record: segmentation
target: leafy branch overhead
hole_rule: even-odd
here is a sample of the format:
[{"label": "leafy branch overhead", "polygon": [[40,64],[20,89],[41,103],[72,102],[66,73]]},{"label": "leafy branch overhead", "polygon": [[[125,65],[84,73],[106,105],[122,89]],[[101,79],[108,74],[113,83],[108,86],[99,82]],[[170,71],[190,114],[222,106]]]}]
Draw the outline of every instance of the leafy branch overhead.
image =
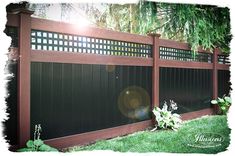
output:
[{"label": "leafy branch overhead", "polygon": [[[138,4],[127,4],[121,7],[117,4],[109,5],[109,10],[113,10],[111,13],[107,12],[107,20],[104,26],[115,30],[139,34],[145,35],[149,33],[160,33],[163,38],[172,39],[180,41],[184,41],[189,42],[193,50],[195,50],[201,45],[204,49],[212,49],[217,46],[222,47],[224,51],[229,52],[229,43],[231,39],[230,28],[230,23],[229,8],[221,8],[214,6],[193,5],[183,4],[167,4],[152,2],[141,2]],[[129,17],[125,16],[129,14]]]},{"label": "leafy branch overhead", "polygon": [[[68,17],[73,15],[73,11],[81,11],[91,22],[100,27],[106,28],[118,31],[147,35],[149,33],[161,33],[162,38],[171,39],[179,41],[184,41],[189,43],[195,52],[200,45],[204,48],[212,50],[214,47],[218,47],[222,48],[224,52],[229,52],[229,44],[231,40],[230,27],[230,13],[228,8],[223,8],[215,6],[184,4],[176,4],[153,2],[145,1],[141,0],[138,4],[123,4],[125,5],[116,4],[60,4],[62,12]],[[41,15],[43,10],[39,9],[46,6],[35,5],[32,5],[35,10],[40,10]]]}]

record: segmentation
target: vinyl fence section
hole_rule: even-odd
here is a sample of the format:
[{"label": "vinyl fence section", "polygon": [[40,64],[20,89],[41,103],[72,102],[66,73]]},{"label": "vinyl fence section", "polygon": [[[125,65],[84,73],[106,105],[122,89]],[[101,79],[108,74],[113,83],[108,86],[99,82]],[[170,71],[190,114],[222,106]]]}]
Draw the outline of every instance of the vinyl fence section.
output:
[{"label": "vinyl fence section", "polygon": [[89,143],[99,139],[105,139],[142,130],[153,125],[153,117],[151,111],[154,106],[162,106],[165,101],[174,100],[179,106],[179,112],[185,120],[213,113],[213,109],[210,104],[210,100],[230,91],[229,77],[229,63],[227,58],[217,47],[213,53],[199,49],[198,53],[194,56],[187,43],[182,43],[169,40],[160,39],[160,35],[154,34],[143,36],[90,27],[81,28],[71,24],[30,17],[33,12],[24,10],[13,13],[8,13],[8,21],[6,25],[6,34],[12,37],[12,41],[9,56],[9,63],[15,76],[9,85],[11,94],[8,98],[9,105],[15,113],[10,115],[9,123],[11,144],[15,144],[22,147],[28,139],[33,138],[34,124],[41,124],[43,130],[41,136],[46,142],[52,146],[60,148]]}]

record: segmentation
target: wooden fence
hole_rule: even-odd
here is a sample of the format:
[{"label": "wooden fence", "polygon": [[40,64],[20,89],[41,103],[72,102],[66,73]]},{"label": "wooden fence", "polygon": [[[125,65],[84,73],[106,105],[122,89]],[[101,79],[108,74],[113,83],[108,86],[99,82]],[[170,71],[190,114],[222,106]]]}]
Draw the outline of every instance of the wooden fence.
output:
[{"label": "wooden fence", "polygon": [[[147,128],[152,125],[151,109],[155,106],[161,106],[164,100],[174,99],[179,105],[179,112],[184,120],[195,118],[204,115],[213,113],[213,109],[210,104],[210,100],[215,98],[225,93],[229,93],[229,63],[226,56],[222,54],[218,48],[211,52],[200,49],[194,57],[188,44],[164,39],[160,39],[160,35],[154,34],[144,36],[112,31],[93,27],[79,28],[75,25],[31,17],[33,12],[21,9],[7,14],[6,33],[13,38],[8,59],[16,62],[17,94],[17,128],[16,141],[20,148],[33,136],[34,124],[41,124],[43,129],[42,137],[49,145],[60,148],[89,143],[98,139],[103,139],[123,135]],[[128,100],[129,106],[121,105]]]}]

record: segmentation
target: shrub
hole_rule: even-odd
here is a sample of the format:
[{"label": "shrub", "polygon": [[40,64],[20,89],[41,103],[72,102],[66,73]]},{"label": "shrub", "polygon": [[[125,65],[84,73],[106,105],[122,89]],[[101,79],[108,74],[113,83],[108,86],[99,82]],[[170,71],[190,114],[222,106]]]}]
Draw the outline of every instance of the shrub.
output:
[{"label": "shrub", "polygon": [[177,104],[172,100],[170,100],[170,104],[169,108],[166,101],[165,101],[162,109],[158,108],[160,107],[155,107],[153,110],[153,115],[154,113],[157,124],[155,125],[155,129],[152,130],[156,130],[159,126],[159,128],[164,129],[171,128],[169,129],[177,130],[180,126],[182,122],[182,121],[179,114],[173,113],[172,112],[178,109]]},{"label": "shrub", "polygon": [[219,115],[220,114],[227,114],[228,111],[230,106],[231,106],[231,98],[227,96],[226,97],[225,95],[221,98],[218,97],[216,100],[212,100],[211,103],[215,105],[218,105],[220,109]]},{"label": "shrub", "polygon": [[44,144],[44,143],[40,138],[40,134],[41,128],[40,123],[39,125],[35,125],[34,138],[34,140],[28,140],[26,144],[26,148],[22,148],[17,150],[19,152],[26,152],[41,151],[49,152],[54,151],[58,151],[58,150],[54,148],[49,146],[49,145]]}]

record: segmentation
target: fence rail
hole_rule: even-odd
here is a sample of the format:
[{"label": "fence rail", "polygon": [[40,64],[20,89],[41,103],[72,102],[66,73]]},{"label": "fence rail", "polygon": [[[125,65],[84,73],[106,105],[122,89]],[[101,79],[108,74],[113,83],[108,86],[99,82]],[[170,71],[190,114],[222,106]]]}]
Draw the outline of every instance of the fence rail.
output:
[{"label": "fence rail", "polygon": [[152,44],[152,40],[151,37],[132,34],[130,35],[129,33],[117,32],[109,30],[102,29],[94,27],[90,27],[82,28],[76,25],[62,22],[58,22],[49,20],[34,18],[33,17],[31,22],[32,24],[32,29],[46,31],[55,32],[65,34],[77,35],[81,36],[98,38],[103,39],[107,39],[121,41],[137,43],[150,44]]},{"label": "fence rail", "polygon": [[[17,104],[17,133],[13,134],[20,141],[16,143],[21,147],[24,146],[26,142],[32,135],[32,126],[38,122],[43,121],[41,124],[48,125],[45,131],[51,136],[50,125],[55,129],[60,129],[60,135],[49,138],[46,142],[56,147],[66,147],[81,144],[85,144],[99,139],[103,139],[126,134],[143,129],[153,124],[148,118],[144,121],[134,120],[126,120],[129,116],[121,109],[140,108],[128,113],[137,116],[141,114],[151,113],[151,108],[155,106],[159,106],[164,99],[174,97],[183,103],[182,107],[185,107],[182,115],[183,119],[190,119],[207,114],[212,114],[213,110],[210,105],[208,99],[216,98],[224,92],[228,93],[229,87],[228,80],[229,74],[223,71],[229,71],[230,63],[227,56],[222,53],[217,47],[213,52],[199,48],[195,55],[191,50],[189,44],[164,39],[160,39],[160,35],[156,34],[152,34],[145,36],[119,32],[92,27],[82,28],[76,25],[31,17],[32,12],[23,10],[19,10],[14,13],[7,13],[6,34],[12,38],[12,41],[9,54],[9,60],[17,62],[17,95],[18,99]],[[92,126],[87,123],[91,122],[91,116],[85,116],[89,113],[88,108],[96,108],[103,116],[101,108],[106,109],[121,119],[125,120],[125,124],[110,125],[103,129],[92,131]],[[76,111],[79,106],[83,107],[83,112],[88,112],[83,117],[81,123],[86,131],[77,135],[81,127],[73,127],[73,129],[59,128],[62,124],[68,124],[62,117],[60,121],[55,121],[56,115],[62,115],[63,111],[70,110]],[[185,97],[177,94],[186,92],[190,95],[199,95],[206,82],[210,87],[204,100],[197,96],[197,99],[190,100]],[[98,97],[91,104],[92,97],[86,99],[90,102],[78,100],[88,96],[88,92],[95,95],[102,94],[103,99],[100,101]],[[71,91],[75,97],[68,98],[70,94],[61,95],[55,98],[56,93],[64,90]],[[206,105],[191,110],[185,109],[197,104],[195,101],[201,101]],[[116,107],[120,101],[124,102],[126,99],[132,105]],[[144,99],[150,103],[147,110],[140,101]],[[43,118],[43,113],[48,114],[55,114],[48,120]],[[110,121],[102,119],[99,115],[97,123],[105,123]],[[106,99],[109,100],[109,105],[101,106]],[[73,123],[80,122],[74,115]],[[41,108],[46,109],[43,107],[50,107],[43,112],[40,112]],[[138,99],[139,95],[145,95],[142,99]],[[218,83],[218,79],[226,82],[222,83]],[[118,100],[121,95],[125,100]],[[198,87],[196,93],[192,88]],[[79,93],[79,97],[75,94],[75,90]],[[166,82],[165,79],[173,79]],[[61,99],[54,103],[55,99]],[[62,133],[70,135],[62,136]],[[180,78],[185,79],[183,83]],[[147,96],[151,100],[146,100]],[[99,107],[94,104],[99,103]],[[167,95],[169,92],[172,96]],[[69,90],[73,87],[73,91]]]},{"label": "fence rail", "polygon": [[152,63],[153,59],[151,58],[139,58],[135,57],[117,56],[103,56],[94,54],[78,53],[71,53],[63,52],[55,51],[57,52],[45,51],[33,50],[32,49],[31,56],[32,61],[39,62],[52,62],[71,63],[91,64],[98,64],[117,65],[123,65],[142,66],[152,66]]}]

